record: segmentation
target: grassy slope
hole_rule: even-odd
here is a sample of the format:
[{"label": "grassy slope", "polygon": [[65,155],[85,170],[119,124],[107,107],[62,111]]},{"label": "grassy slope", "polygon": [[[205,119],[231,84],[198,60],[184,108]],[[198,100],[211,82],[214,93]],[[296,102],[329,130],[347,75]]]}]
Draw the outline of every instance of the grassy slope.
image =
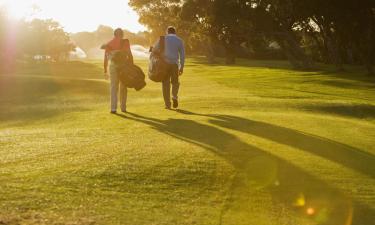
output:
[{"label": "grassy slope", "polygon": [[183,111],[164,111],[159,84],[152,83],[142,92],[130,92],[128,108],[131,114],[114,116],[108,113],[108,83],[101,79],[101,66],[98,62],[26,66],[12,75],[0,75],[0,223],[50,224],[55,223],[82,224],[216,224],[298,225],[317,224],[342,225],[346,224],[371,225],[375,220],[375,101],[374,80],[364,76],[354,68],[343,74],[334,73],[328,68],[312,72],[291,71],[284,62],[240,62],[238,66],[205,65],[198,59],[191,59],[182,80],[181,100]]}]

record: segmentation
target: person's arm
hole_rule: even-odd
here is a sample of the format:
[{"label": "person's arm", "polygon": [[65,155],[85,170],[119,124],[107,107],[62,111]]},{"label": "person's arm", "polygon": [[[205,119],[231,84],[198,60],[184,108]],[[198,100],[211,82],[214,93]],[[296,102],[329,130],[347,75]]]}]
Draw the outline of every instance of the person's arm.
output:
[{"label": "person's arm", "polygon": [[179,49],[180,65],[180,67],[179,74],[182,75],[184,70],[185,62],[185,51],[184,44],[185,43],[181,42],[181,45]]},{"label": "person's arm", "polygon": [[108,70],[108,64],[109,60],[108,58],[110,51],[110,42],[107,43],[101,46],[101,49],[104,49],[104,73],[107,74]]},{"label": "person's arm", "polygon": [[108,70],[107,72],[108,68],[108,56],[107,49],[104,54],[104,73],[107,74]]},{"label": "person's arm", "polygon": [[111,53],[110,43],[106,43],[108,44],[104,44],[101,48],[105,50],[104,57],[104,75],[105,79],[109,79],[108,71],[109,57],[110,51]]}]

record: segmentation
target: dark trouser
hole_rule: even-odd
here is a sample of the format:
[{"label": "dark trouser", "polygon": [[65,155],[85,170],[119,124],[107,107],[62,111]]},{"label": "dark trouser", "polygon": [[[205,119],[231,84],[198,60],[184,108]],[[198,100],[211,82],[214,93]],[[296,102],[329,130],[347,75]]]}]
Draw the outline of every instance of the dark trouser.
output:
[{"label": "dark trouser", "polygon": [[163,81],[162,85],[164,101],[166,106],[169,107],[171,106],[170,91],[171,93],[171,83],[172,85],[172,98],[176,100],[178,99],[179,85],[180,87],[179,78],[179,72],[178,65],[176,64],[168,64],[167,69],[167,78]]}]

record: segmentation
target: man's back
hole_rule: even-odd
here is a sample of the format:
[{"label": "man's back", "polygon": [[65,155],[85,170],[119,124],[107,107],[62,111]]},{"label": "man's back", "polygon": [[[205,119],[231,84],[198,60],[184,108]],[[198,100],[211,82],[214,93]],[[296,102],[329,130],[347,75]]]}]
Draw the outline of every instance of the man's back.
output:
[{"label": "man's back", "polygon": [[169,34],[165,36],[165,56],[168,63],[178,64],[179,60],[179,57],[181,57],[181,62],[184,61],[184,49],[183,42],[177,35],[171,34]]},{"label": "man's back", "polygon": [[[179,105],[178,98],[179,86],[180,88],[179,76],[183,74],[184,69],[185,57],[185,53],[183,41],[176,35],[176,29],[170,25],[167,30],[167,34],[164,38],[160,39],[154,47],[153,51],[156,53],[160,53],[160,49],[164,46],[164,51],[162,52],[167,63],[164,68],[166,76],[162,83],[163,91],[163,95],[166,109],[171,109],[171,84],[172,86],[172,94],[173,108],[177,108]],[[164,41],[165,41],[161,45],[160,41]]]},{"label": "man's back", "polygon": [[[177,35],[173,34],[169,34],[165,36],[165,49],[164,53],[166,61],[171,64],[175,64],[179,65],[179,63],[182,68],[184,67],[185,59],[185,51],[183,42]],[[158,42],[155,47],[156,50],[160,49],[160,43]]]}]

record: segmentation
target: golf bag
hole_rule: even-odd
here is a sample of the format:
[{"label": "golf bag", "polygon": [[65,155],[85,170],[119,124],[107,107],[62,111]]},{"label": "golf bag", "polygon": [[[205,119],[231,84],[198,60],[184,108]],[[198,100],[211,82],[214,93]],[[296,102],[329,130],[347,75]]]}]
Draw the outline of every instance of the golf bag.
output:
[{"label": "golf bag", "polygon": [[[117,51],[112,58],[112,62],[114,62],[117,68],[118,77],[122,84],[128,88],[133,88],[137,91],[143,89],[146,85],[145,79],[145,75],[141,68],[135,65],[129,60],[129,56],[130,52],[126,51]],[[127,41],[128,43],[128,40],[126,39],[122,41],[122,44]]]},{"label": "golf bag", "polygon": [[128,88],[133,88],[137,91],[139,91],[143,89],[146,85],[145,79],[145,75],[141,68],[140,67],[133,64],[124,64],[117,67],[119,80],[123,83],[122,84]]},{"label": "golf bag", "polygon": [[166,63],[164,58],[165,42],[165,36],[161,36],[159,42],[160,49],[153,51],[152,47],[149,52],[151,52],[149,62],[149,71],[148,73],[149,79],[155,82],[161,82],[165,80],[167,76],[167,63]]}]

